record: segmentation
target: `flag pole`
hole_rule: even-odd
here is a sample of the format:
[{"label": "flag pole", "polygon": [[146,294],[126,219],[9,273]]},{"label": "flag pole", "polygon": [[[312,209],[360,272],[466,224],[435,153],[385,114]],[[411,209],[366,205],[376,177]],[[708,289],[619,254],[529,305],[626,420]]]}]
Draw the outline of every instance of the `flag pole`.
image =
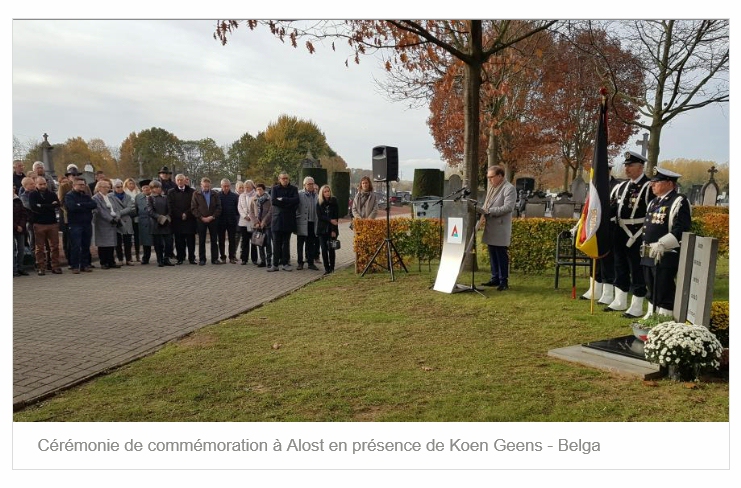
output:
[{"label": "flag pole", "polygon": [[590,310],[590,314],[594,314],[595,291],[595,287],[596,265],[596,258],[592,258],[592,279],[590,280],[591,284],[590,283],[591,289]]}]

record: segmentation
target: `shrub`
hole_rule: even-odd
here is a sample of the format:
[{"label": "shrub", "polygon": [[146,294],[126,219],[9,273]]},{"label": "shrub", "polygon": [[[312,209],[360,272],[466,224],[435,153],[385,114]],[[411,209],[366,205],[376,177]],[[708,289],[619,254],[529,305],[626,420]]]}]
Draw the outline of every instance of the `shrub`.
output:
[{"label": "shrub", "polygon": [[[440,256],[440,219],[414,219],[402,217],[390,219],[390,237],[397,251],[407,266],[412,260],[417,260],[420,267],[422,262],[427,262],[429,267],[431,260],[436,259]],[[355,219],[353,224],[355,233],[354,248],[356,255],[355,268],[358,273],[362,272],[371,260],[374,254],[387,236],[387,224],[385,219]],[[376,258],[377,269],[388,269],[387,252],[380,252]],[[368,271],[376,271],[372,266]],[[392,252],[392,259],[397,258]]]},{"label": "shrub", "polygon": [[718,339],[724,347],[729,347],[729,301],[714,301],[711,306],[711,309],[709,329]]},{"label": "shrub", "polygon": [[697,218],[705,216],[711,214],[729,214],[729,207],[713,206],[693,206],[692,209],[692,214],[693,218]]},{"label": "shrub", "polygon": [[721,213],[708,213],[699,217],[693,216],[691,232],[701,236],[717,238],[718,242],[718,255],[728,256],[729,252],[729,215]]},{"label": "shrub", "polygon": [[[513,219],[511,244],[509,249],[510,265],[513,270],[518,270],[528,273],[540,273],[554,268],[555,249],[557,236],[563,231],[571,229],[576,223],[576,219],[532,218]],[[485,244],[483,256],[488,259]]]}]

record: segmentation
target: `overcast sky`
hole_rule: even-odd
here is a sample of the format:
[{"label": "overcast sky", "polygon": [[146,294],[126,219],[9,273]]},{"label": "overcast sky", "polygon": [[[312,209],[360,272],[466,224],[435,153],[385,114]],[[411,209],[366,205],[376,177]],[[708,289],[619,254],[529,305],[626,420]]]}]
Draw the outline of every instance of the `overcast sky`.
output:
[{"label": "overcast sky", "polygon": [[[384,79],[385,74],[378,60],[367,56],[357,65],[344,66],[347,52],[332,52],[328,46],[320,46],[312,56],[300,45],[298,49],[282,44],[263,29],[253,31],[241,26],[224,47],[213,36],[215,21],[183,20],[13,20],[12,59],[13,134],[23,142],[40,140],[45,132],[53,145],[74,137],[103,139],[108,146],[117,147],[131,133],[154,127],[163,128],[183,140],[213,138],[220,146],[232,143],[247,131],[254,136],[283,113],[312,121],[325,133],[329,145],[347,161],[349,167],[371,168],[371,148],[378,145],[398,146],[403,179],[412,179],[414,168],[444,168],[426,124],[428,109],[409,109],[404,103],[387,101],[373,79]],[[703,159],[725,164],[729,159],[729,108],[727,104],[692,111],[678,117],[662,133],[660,160],[679,158]],[[628,149],[640,151],[633,143],[641,135],[634,137]]]}]

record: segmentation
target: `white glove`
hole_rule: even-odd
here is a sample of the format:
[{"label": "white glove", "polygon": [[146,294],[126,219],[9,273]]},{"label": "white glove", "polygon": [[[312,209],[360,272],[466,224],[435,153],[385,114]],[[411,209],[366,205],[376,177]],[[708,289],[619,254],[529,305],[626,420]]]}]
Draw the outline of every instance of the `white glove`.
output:
[{"label": "white glove", "polygon": [[649,245],[650,248],[649,253],[649,257],[653,258],[657,263],[661,260],[661,258],[665,252],[666,248],[663,243],[659,242],[654,242]]}]

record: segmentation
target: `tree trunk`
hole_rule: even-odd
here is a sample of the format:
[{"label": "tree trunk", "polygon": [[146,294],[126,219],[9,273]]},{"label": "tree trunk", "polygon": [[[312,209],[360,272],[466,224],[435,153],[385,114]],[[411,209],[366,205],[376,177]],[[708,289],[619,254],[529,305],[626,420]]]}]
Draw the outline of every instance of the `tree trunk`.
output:
[{"label": "tree trunk", "polygon": [[650,129],[647,155],[648,161],[645,168],[645,172],[648,176],[653,174],[653,169],[658,165],[658,156],[660,153],[660,145],[661,125],[661,121],[654,120]]},{"label": "tree trunk", "polygon": [[[466,63],[465,69],[464,122],[464,185],[471,189],[473,196],[477,195],[479,186],[478,175],[478,160],[480,117],[480,92],[483,51],[482,36],[482,24],[480,20],[470,20],[470,36],[469,53],[472,58],[470,63]],[[478,220],[476,212],[469,212],[466,240],[468,242]],[[465,256],[463,270],[477,270],[474,254],[469,253]]]}]

